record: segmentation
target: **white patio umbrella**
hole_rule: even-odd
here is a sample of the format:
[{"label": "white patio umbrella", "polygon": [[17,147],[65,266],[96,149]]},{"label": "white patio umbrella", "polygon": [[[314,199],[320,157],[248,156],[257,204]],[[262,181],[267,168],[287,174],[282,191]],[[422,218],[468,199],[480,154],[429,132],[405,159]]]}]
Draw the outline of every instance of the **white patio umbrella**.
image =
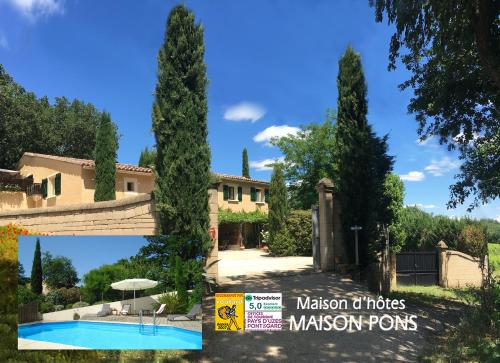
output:
[{"label": "white patio umbrella", "polygon": [[135,310],[135,290],[142,290],[154,287],[158,285],[158,281],[151,280],[147,279],[133,278],[135,279],[127,279],[117,282],[111,284],[111,287],[114,289],[126,291],[134,291],[134,312]]}]

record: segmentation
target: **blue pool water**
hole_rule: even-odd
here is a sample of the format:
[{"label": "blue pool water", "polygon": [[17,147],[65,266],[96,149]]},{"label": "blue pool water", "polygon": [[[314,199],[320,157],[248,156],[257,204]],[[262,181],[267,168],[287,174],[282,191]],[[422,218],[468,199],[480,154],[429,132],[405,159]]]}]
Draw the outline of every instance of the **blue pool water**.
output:
[{"label": "blue pool water", "polygon": [[19,325],[18,332],[19,338],[23,338],[41,341],[65,344],[95,349],[202,349],[202,333],[167,326],[157,326],[156,332],[153,334],[152,326],[146,326],[141,334],[138,324],[75,321],[68,322],[42,323]]}]

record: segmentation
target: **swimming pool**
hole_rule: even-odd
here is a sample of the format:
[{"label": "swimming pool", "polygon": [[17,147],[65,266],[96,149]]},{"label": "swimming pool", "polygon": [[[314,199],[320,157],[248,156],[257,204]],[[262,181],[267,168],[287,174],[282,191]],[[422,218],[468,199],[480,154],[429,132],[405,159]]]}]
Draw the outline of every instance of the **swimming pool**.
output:
[{"label": "swimming pool", "polygon": [[18,337],[27,339],[78,346],[93,349],[202,349],[202,333],[168,326],[158,326],[153,335],[153,327],[145,325],[142,333],[138,324],[74,321],[66,322],[42,323],[20,325],[18,329]]}]

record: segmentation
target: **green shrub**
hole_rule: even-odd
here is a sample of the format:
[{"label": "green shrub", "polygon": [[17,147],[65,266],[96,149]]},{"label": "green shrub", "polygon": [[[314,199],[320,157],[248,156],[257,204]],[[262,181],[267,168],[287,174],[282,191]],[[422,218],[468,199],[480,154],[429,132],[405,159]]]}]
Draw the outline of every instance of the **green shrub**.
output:
[{"label": "green shrub", "polygon": [[37,295],[31,291],[32,290],[23,285],[19,285],[17,290],[18,298],[18,304],[25,304],[29,303],[38,299],[38,295]]},{"label": "green shrub", "polygon": [[73,320],[79,320],[80,318],[80,316],[76,311],[73,315]]},{"label": "green shrub", "polygon": [[457,249],[472,256],[477,257],[484,255],[486,247],[486,237],[485,228],[480,225],[468,225],[463,228],[459,236],[458,240]]},{"label": "green shrub", "polygon": [[59,311],[64,310],[64,305],[54,305],[54,311]]},{"label": "green shrub", "polygon": [[51,290],[45,297],[45,302],[48,302],[53,304],[54,305],[63,305],[67,304],[65,296],[58,290]]},{"label": "green shrub", "polygon": [[273,239],[269,243],[269,250],[273,255],[278,256],[291,256],[295,255],[296,247],[294,241],[291,236],[287,228],[283,228],[275,234]]},{"label": "green shrub", "polygon": [[40,304],[40,312],[42,313],[46,313],[53,312],[54,310],[54,304],[50,302],[44,302]]},{"label": "green shrub", "polygon": [[155,309],[158,309],[161,304],[165,304],[164,314],[182,313],[185,312],[186,307],[183,307],[176,293],[174,292],[170,292],[172,293],[166,293],[161,295],[158,300],[159,302],[153,305],[155,305]]},{"label": "green shrub", "polygon": [[77,302],[72,305],[73,308],[79,308],[89,306],[89,303],[88,303],[84,301],[80,301],[82,302]]},{"label": "green shrub", "polygon": [[312,256],[312,218],[310,210],[294,210],[289,213],[286,221],[286,225],[291,238],[295,246],[294,251],[294,255],[305,256]]},{"label": "green shrub", "polygon": [[78,287],[67,288],[63,287],[64,288],[60,288],[57,290],[62,297],[65,302],[65,304],[72,304],[80,300],[80,291]]}]

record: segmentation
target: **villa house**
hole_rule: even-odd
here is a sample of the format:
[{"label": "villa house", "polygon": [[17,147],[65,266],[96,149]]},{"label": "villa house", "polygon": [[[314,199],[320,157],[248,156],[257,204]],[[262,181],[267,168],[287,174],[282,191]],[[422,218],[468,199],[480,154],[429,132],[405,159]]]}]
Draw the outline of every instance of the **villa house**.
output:
[{"label": "villa house", "polygon": [[[93,160],[82,159],[26,152],[19,161],[16,170],[8,170],[0,169],[0,211],[5,211],[19,209],[46,208],[62,206],[94,203],[95,179],[95,165]],[[216,174],[217,180],[212,187],[217,190],[217,203],[210,206],[214,213],[221,209],[237,212],[249,212],[260,211],[267,214],[268,209],[269,183],[244,177],[221,174]],[[155,174],[152,169],[128,164],[116,163],[116,200],[150,193],[154,190],[154,182]],[[223,240],[226,245],[233,245],[239,248],[249,244],[254,247],[259,236],[260,228],[249,224],[241,225],[228,223],[219,227],[219,240]],[[244,241],[242,236],[248,237]]]},{"label": "villa house", "polygon": [[[25,152],[19,161],[16,171],[0,170],[0,182],[5,186],[0,193],[0,210],[52,207],[74,204],[93,203],[95,187],[95,166],[93,160],[89,160]],[[127,164],[116,163],[116,200],[140,194],[150,193],[154,187],[154,172],[150,169]]]}]

